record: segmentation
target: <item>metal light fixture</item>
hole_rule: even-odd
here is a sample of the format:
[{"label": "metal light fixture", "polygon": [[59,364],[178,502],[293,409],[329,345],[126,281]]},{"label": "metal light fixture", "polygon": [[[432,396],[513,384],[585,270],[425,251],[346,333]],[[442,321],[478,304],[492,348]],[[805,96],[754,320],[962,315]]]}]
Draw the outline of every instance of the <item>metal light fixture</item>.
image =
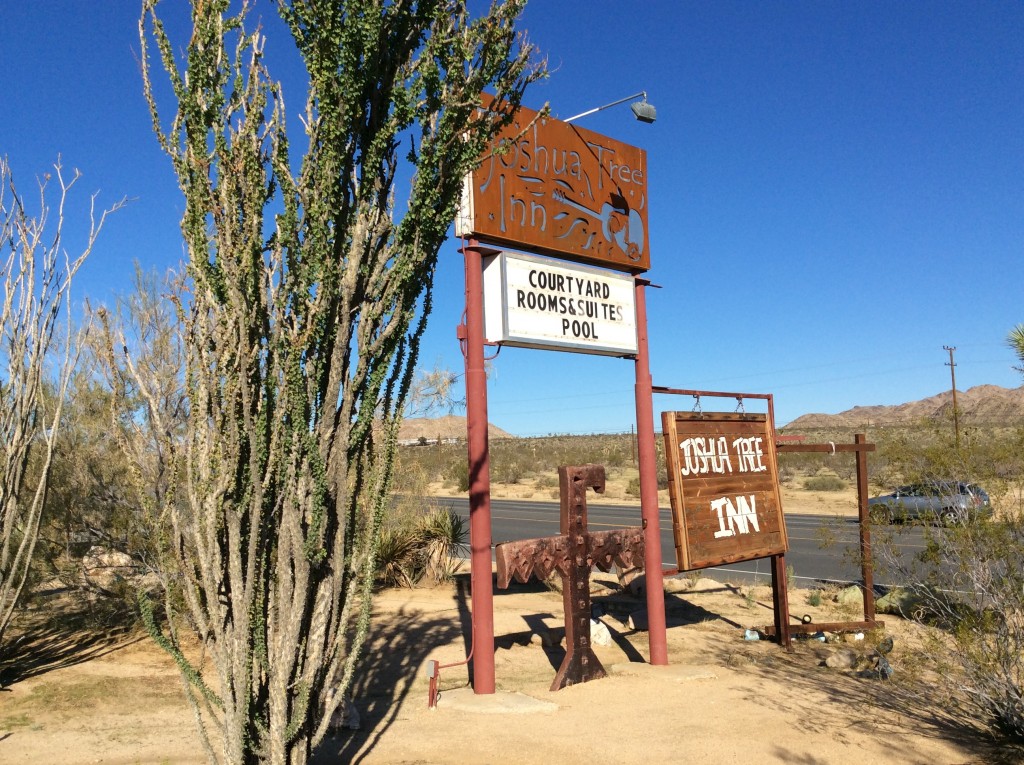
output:
[{"label": "metal light fixture", "polygon": [[656,118],[656,111],[654,106],[647,102],[646,97],[646,93],[643,101],[631,103],[631,108],[637,120],[649,124],[654,122]]},{"label": "metal light fixture", "polygon": [[620,104],[642,97],[642,101],[631,103],[631,108],[637,120],[649,124],[654,122],[656,118],[656,108],[647,101],[647,95],[644,90],[635,94],[589,110],[566,119],[562,121],[568,123],[578,119],[608,108]]}]

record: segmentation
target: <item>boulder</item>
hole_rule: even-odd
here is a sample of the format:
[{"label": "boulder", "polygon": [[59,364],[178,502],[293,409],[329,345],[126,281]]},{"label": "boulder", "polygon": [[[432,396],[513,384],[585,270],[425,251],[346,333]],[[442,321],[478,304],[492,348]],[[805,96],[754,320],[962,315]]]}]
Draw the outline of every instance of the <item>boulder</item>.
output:
[{"label": "boulder", "polygon": [[552,648],[560,646],[565,635],[564,628],[555,628],[553,629],[541,628],[531,634],[530,643],[534,645],[540,645],[546,648]]},{"label": "boulder", "polygon": [[646,591],[646,577],[642,575],[633,577],[628,583],[627,588],[631,595],[638,598],[643,597]]},{"label": "boulder", "polygon": [[359,730],[361,726],[361,720],[357,709],[350,699],[345,698],[332,714],[328,729],[332,734],[336,734],[342,730]]},{"label": "boulder", "polygon": [[876,600],[875,607],[878,613],[898,615],[907,618],[917,618],[926,611],[926,600],[922,595],[903,588],[894,588]]},{"label": "boulder", "polygon": [[676,594],[690,591],[692,585],[692,581],[686,578],[672,577],[664,579],[664,591],[668,594]]},{"label": "boulder", "polygon": [[689,588],[689,592],[704,592],[721,590],[726,586],[721,583],[713,579],[705,577],[699,577]]},{"label": "boulder", "polygon": [[857,605],[863,603],[863,591],[861,587],[857,585],[853,585],[839,591],[835,597],[835,602],[844,605]]},{"label": "boulder", "polygon": [[646,631],[648,628],[648,616],[647,609],[645,608],[632,612],[629,616],[627,622],[628,629],[639,631]]},{"label": "boulder", "polygon": [[859,655],[854,651],[848,648],[842,648],[831,653],[824,661],[825,666],[830,668],[847,670],[852,669],[857,666],[859,659]]},{"label": "boulder", "polygon": [[611,645],[612,641],[611,635],[607,626],[599,620],[595,619],[590,619],[590,637],[591,643],[598,645],[605,646]]},{"label": "boulder", "polygon": [[125,553],[100,546],[92,546],[82,559],[82,565],[83,577],[87,586],[109,592],[115,591],[120,584],[130,581],[139,575],[139,570],[134,560]]}]

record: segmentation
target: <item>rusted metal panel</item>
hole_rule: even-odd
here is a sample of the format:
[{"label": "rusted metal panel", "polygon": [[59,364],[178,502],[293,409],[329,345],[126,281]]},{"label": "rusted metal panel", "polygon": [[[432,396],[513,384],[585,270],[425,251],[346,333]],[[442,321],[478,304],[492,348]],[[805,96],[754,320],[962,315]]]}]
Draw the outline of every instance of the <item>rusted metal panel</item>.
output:
[{"label": "rusted metal panel", "polygon": [[685,412],[666,412],[662,414],[678,568],[684,571],[777,555],[786,552],[788,544],[778,484],[778,470],[771,422],[762,414]]},{"label": "rusted metal panel", "polygon": [[471,236],[520,249],[635,273],[650,269],[646,151],[574,125],[541,115],[535,111],[521,106],[513,122],[498,138],[478,169],[467,180],[466,192],[456,228],[459,236]]},{"label": "rusted metal panel", "polygon": [[[569,549],[569,540],[565,537],[551,537],[506,542],[496,546],[497,583],[500,588],[506,588],[514,580],[524,583],[534,576],[539,580],[545,580],[555,572],[567,576],[573,562]],[[639,527],[585,533],[588,550],[585,562],[606,572],[615,564],[623,569],[643,566],[644,539],[643,529]]]},{"label": "rusted metal panel", "polygon": [[593,565],[606,572],[613,564],[628,568],[643,566],[645,546],[643,528],[637,527],[591,533],[587,529],[586,491],[588,487],[603,493],[605,485],[605,472],[602,465],[559,467],[561,536],[505,542],[496,546],[497,585],[505,589],[513,578],[523,583],[533,576],[544,579],[556,571],[561,575],[565,621],[567,652],[550,689],[553,690],[605,676],[605,671],[590,646],[591,606],[589,576]]}]

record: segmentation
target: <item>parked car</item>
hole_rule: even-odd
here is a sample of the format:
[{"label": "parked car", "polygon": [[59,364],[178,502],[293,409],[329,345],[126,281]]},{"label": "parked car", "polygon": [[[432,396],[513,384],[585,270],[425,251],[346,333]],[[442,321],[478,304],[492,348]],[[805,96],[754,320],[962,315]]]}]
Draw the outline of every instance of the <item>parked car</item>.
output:
[{"label": "parked car", "polygon": [[922,520],[950,525],[986,518],[992,514],[988,493],[974,484],[951,481],[933,481],[899,487],[889,494],[868,499],[869,512],[874,520],[887,523],[917,520]]}]

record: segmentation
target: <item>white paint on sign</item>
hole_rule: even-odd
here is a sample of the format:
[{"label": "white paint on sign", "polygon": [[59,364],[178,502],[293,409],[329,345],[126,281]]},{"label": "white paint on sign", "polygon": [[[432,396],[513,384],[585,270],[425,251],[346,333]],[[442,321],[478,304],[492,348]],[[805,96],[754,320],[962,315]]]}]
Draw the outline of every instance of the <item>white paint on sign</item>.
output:
[{"label": "white paint on sign", "polygon": [[762,472],[768,469],[763,463],[762,437],[738,437],[731,442],[731,452],[729,442],[725,436],[711,437],[696,436],[682,440],[678,445],[683,459],[679,472],[684,476],[698,476],[710,474],[732,474],[734,470],[732,457],[735,452],[737,468],[735,472],[744,473]]},{"label": "white paint on sign", "polygon": [[485,259],[484,272],[485,337],[490,342],[524,347],[547,348],[608,355],[634,355],[637,350],[634,292],[634,280],[630,277],[603,269],[565,263],[546,258],[503,252]]},{"label": "white paint on sign", "polygon": [[754,532],[760,532],[759,522],[757,517],[755,495],[738,495],[734,497],[723,497],[711,501],[711,508],[717,518],[719,530],[714,533],[715,538],[731,537],[737,534],[746,534],[751,533],[751,526]]}]

